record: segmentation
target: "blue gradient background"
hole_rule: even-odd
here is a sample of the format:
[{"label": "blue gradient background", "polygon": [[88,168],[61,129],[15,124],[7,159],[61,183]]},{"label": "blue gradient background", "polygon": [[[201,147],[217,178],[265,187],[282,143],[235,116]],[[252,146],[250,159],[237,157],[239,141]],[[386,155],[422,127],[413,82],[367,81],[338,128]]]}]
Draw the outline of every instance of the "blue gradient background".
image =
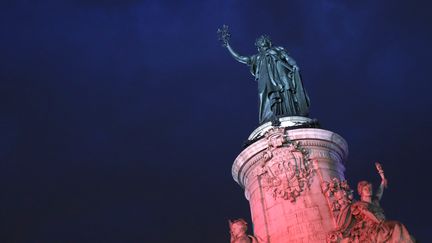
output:
[{"label": "blue gradient background", "polygon": [[255,1],[225,0],[193,1],[85,0],[53,1],[8,0],[0,2],[0,239],[5,242],[229,242],[227,219],[242,217],[250,222],[249,207],[242,190],[231,178],[231,166],[249,133],[258,125],[257,88],[247,67],[235,62],[217,41],[216,29],[225,23],[231,26],[233,48],[245,55],[255,54],[254,39],[262,34],[269,34],[276,45],[284,46],[297,61],[312,103],[311,117],[319,119],[323,128],[337,132],[348,141],[350,150],[346,174],[353,189],[359,180],[365,179],[380,183],[373,162],[380,161],[383,165],[390,184],[381,201],[388,218],[402,221],[419,240],[427,243],[432,228],[430,204],[432,127],[431,100],[431,6],[418,1],[343,1],[339,0],[287,1]]}]

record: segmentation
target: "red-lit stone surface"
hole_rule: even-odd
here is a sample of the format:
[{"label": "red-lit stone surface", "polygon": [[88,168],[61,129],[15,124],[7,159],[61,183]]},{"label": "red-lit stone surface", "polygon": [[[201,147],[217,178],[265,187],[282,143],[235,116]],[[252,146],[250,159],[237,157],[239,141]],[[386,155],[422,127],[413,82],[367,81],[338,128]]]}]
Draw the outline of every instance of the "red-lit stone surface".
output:
[{"label": "red-lit stone surface", "polygon": [[342,162],[346,158],[348,151],[347,144],[343,138],[332,132],[321,129],[311,128],[287,130],[283,128],[272,128],[266,132],[264,136],[243,150],[234,162],[232,170],[233,177],[245,190],[246,197],[249,201],[254,227],[254,234],[260,242],[276,243],[295,242],[325,242],[329,233],[335,230],[337,211],[332,211],[332,205],[337,205],[338,199],[326,196],[321,187],[335,178],[340,181],[344,180],[344,167]]}]

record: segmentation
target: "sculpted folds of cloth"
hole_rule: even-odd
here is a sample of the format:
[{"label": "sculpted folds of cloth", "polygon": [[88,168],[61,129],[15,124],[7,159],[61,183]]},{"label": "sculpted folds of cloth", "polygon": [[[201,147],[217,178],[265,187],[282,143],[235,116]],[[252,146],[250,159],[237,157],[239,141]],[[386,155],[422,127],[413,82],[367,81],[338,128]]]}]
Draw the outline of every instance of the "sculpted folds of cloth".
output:
[{"label": "sculpted folds of cloth", "polygon": [[300,74],[299,69],[294,59],[292,59],[282,47],[273,47],[269,37],[265,36],[259,37],[255,44],[258,49],[258,53],[249,57],[240,55],[235,52],[229,43],[230,34],[226,25],[218,31],[222,43],[236,60],[249,66],[252,74],[258,82],[259,108],[259,119],[260,123],[272,120],[277,117],[288,116],[308,116],[310,102],[307,94],[303,86]]}]

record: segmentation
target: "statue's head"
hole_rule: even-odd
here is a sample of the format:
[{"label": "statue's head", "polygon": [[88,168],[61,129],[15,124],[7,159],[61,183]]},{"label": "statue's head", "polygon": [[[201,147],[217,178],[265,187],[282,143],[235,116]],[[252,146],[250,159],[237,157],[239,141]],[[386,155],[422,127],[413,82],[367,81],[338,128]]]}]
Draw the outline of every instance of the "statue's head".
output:
[{"label": "statue's head", "polygon": [[360,181],[358,184],[357,188],[358,190],[358,194],[361,196],[372,196],[373,192],[372,188],[372,184],[366,181]]},{"label": "statue's head", "polygon": [[270,40],[269,36],[265,35],[262,35],[256,40],[255,45],[258,49],[259,51],[268,49],[269,48],[272,46],[271,40]]},{"label": "statue's head", "polygon": [[247,229],[247,223],[245,220],[241,219],[236,219],[238,220],[232,220],[234,221],[229,220],[230,231],[232,235],[237,235],[241,234],[246,233]]}]

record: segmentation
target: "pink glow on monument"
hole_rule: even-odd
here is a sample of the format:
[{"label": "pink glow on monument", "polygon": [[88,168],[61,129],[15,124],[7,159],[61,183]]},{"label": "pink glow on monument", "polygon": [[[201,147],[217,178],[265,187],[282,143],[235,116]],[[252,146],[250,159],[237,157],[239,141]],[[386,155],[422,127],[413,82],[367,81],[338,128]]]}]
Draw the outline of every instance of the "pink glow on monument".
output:
[{"label": "pink glow on monument", "polygon": [[287,130],[283,127],[271,127],[263,137],[242,151],[233,164],[233,177],[245,190],[246,197],[249,201],[254,227],[254,237],[246,235],[246,221],[240,220],[230,222],[231,236],[231,243],[252,242],[268,243],[305,242],[317,243],[334,242],[414,242],[406,229],[401,223],[394,221],[386,221],[378,202],[387,183],[381,164],[375,164],[382,181],[380,188],[374,195],[369,183],[363,183],[359,193],[361,200],[356,203],[353,199],[353,193],[344,177],[345,168],[343,164],[348,152],[347,144],[339,135],[322,129],[311,128]]},{"label": "pink glow on monument", "polygon": [[[327,199],[321,190],[321,179],[330,181],[334,177],[343,179],[343,172],[344,168],[341,162],[347,151],[342,149],[347,147],[343,139],[331,132],[319,129],[304,129],[286,130],[282,128],[275,128],[268,131],[264,137],[247,148],[240,154],[233,166],[233,175],[237,175],[242,180],[238,182],[245,187],[245,194],[249,200],[254,228],[254,234],[260,242],[282,243],[289,242],[326,242],[328,232],[334,230],[335,226],[334,216],[329,208]],[[235,168],[241,168],[238,175]],[[317,176],[317,168],[322,176]]]}]

